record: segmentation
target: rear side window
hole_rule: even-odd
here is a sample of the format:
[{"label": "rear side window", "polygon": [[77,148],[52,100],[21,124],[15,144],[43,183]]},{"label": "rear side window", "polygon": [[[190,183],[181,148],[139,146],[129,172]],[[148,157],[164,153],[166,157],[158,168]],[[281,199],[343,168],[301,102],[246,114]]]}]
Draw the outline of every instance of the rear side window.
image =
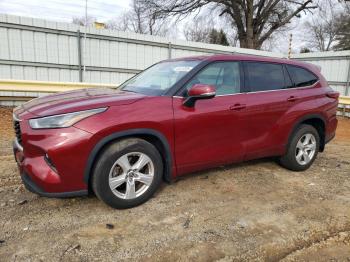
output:
[{"label": "rear side window", "polygon": [[286,88],[287,86],[285,82],[285,76],[283,66],[280,64],[267,63],[257,62],[245,62],[246,76],[246,81],[247,87],[250,92],[266,91],[271,90],[277,90]]},{"label": "rear side window", "polygon": [[294,83],[294,86],[299,87],[303,87],[312,85],[318,81],[318,78],[312,73],[307,70],[300,67],[293,66],[289,65],[287,65],[287,69]]}]

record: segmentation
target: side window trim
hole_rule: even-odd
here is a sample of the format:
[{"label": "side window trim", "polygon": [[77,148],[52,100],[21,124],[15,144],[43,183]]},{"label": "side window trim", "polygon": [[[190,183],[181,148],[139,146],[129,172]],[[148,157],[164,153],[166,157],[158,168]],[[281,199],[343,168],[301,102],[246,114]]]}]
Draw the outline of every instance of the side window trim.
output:
[{"label": "side window trim", "polygon": [[284,64],[284,67],[289,77],[290,78],[293,85],[292,89],[293,88],[296,88],[296,84],[293,77],[292,76],[288,69],[288,64]]},{"label": "side window trim", "polygon": [[[291,76],[290,77],[290,73],[288,72],[286,64],[281,64],[283,67],[283,71],[285,79],[285,88],[283,89],[288,89],[293,88],[295,87],[295,83]],[[292,85],[291,87],[288,87],[287,83],[287,79],[289,79],[289,80]]]},{"label": "side window trim", "polygon": [[244,86],[245,92],[250,93],[251,91],[251,87],[250,89],[248,82],[249,84],[249,76],[247,66],[247,62],[249,61],[245,61],[241,64],[243,64],[244,74]]},{"label": "side window trim", "polygon": [[246,72],[245,68],[244,63],[243,61],[237,61],[239,62],[240,74],[240,93],[248,93],[249,91],[247,90],[246,77]]},{"label": "side window trim", "polygon": [[[228,96],[245,93],[244,90],[245,90],[244,85],[245,87],[244,76],[242,61],[238,60],[215,60],[217,61],[212,61],[208,63],[200,69],[193,75],[184,83],[183,83],[181,87],[173,96],[176,97],[185,97],[186,95],[186,85],[191,81],[200,73],[207,68],[207,67],[216,63],[230,63],[234,62],[239,64],[240,85],[240,92],[231,94],[217,95],[218,96]],[[218,75],[217,79],[219,77]]]},{"label": "side window trim", "polygon": [[220,68],[220,69],[216,78],[215,83],[216,87],[218,84],[218,83],[221,73],[223,72],[223,68]]}]

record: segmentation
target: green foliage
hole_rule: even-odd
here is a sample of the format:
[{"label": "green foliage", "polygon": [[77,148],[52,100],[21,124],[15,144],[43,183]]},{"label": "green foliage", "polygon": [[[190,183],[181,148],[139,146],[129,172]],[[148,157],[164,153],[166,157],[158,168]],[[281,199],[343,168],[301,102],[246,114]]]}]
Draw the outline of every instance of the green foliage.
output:
[{"label": "green foliage", "polygon": [[304,47],[300,49],[300,53],[310,53],[311,51],[309,48],[305,47]]},{"label": "green foliage", "polygon": [[212,29],[209,34],[209,43],[214,44],[224,45],[225,46],[229,46],[229,43],[226,34],[222,29],[219,31],[215,29]]}]

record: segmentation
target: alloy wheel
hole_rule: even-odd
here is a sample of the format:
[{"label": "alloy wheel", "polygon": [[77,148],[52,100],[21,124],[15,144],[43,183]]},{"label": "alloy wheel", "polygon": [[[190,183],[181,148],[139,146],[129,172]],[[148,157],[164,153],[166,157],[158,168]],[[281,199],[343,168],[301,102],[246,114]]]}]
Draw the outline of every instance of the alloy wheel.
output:
[{"label": "alloy wheel", "polygon": [[316,150],[316,139],[314,135],[310,133],[305,133],[299,140],[296,146],[295,154],[296,160],[300,165],[307,165],[313,158],[315,154]]},{"label": "alloy wheel", "polygon": [[113,193],[118,197],[124,199],[133,199],[138,197],[145,193],[152,183],[154,176],[154,165],[151,159],[146,154],[139,152],[131,152],[119,157],[112,167],[109,173],[109,186]]}]

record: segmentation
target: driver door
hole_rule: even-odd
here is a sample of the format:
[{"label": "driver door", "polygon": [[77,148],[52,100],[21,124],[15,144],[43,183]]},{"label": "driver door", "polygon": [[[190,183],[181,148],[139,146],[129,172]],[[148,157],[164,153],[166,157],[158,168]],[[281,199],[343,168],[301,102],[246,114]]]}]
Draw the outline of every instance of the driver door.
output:
[{"label": "driver door", "polygon": [[216,97],[209,99],[196,101],[194,107],[188,107],[183,105],[184,97],[173,97],[173,105],[175,124],[175,152],[177,169],[178,175],[210,167],[234,162],[242,160],[244,155],[243,141],[244,125],[245,122],[241,114],[245,111],[246,95],[241,92],[241,66],[239,61],[228,61],[226,62],[217,62],[209,64],[188,82],[185,87],[187,90],[195,84],[206,84],[215,86],[216,90]]}]

